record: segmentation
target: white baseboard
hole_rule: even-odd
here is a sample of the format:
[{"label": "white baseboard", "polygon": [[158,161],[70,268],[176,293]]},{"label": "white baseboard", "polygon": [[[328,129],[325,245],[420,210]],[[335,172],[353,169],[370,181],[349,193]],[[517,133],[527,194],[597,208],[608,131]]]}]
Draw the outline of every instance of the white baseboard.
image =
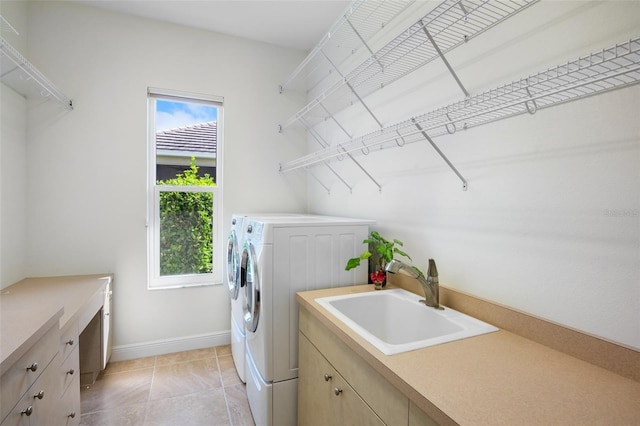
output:
[{"label": "white baseboard", "polygon": [[230,344],[231,338],[229,331],[215,333],[189,336],[173,339],[154,341],[128,345],[114,346],[111,353],[110,362],[114,362],[178,352],[212,347]]}]

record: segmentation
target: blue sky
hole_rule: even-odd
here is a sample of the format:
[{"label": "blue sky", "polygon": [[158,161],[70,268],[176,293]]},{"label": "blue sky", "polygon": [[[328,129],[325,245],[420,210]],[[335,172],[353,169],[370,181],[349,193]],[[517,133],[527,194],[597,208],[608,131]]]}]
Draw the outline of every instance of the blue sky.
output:
[{"label": "blue sky", "polygon": [[205,122],[217,120],[217,108],[199,103],[191,103],[171,101],[158,99],[156,102],[156,131],[159,131],[174,128],[188,126]]}]

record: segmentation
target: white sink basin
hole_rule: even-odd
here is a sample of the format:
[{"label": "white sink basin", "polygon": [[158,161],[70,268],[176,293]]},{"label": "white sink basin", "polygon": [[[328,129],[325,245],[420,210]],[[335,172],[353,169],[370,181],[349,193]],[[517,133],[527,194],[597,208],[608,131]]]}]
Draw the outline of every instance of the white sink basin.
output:
[{"label": "white sink basin", "polygon": [[484,334],[498,330],[498,328],[462,313],[446,307],[442,310],[431,308],[419,302],[423,298],[413,293],[400,289],[391,289],[379,291],[318,298],[315,301],[386,355],[390,355]]}]

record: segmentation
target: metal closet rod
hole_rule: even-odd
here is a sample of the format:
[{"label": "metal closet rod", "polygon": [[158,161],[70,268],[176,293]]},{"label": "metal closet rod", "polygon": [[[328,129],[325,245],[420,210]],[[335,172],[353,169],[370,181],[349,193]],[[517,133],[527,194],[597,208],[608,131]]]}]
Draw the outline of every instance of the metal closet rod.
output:
[{"label": "metal closet rod", "polygon": [[[280,127],[282,130],[298,122],[300,118],[314,110],[322,103],[335,113],[350,105],[349,91],[353,88],[363,98],[405,76],[482,33],[539,1],[540,0],[520,0],[507,3],[496,2],[492,0],[445,0],[376,52],[341,79],[334,82]],[[347,85],[350,90],[343,89]],[[429,28],[428,34],[424,28]]]},{"label": "metal closet rod", "polygon": [[46,97],[52,96],[57,101],[64,105],[69,109],[73,109],[73,104],[71,99],[69,98],[61,91],[23,56],[5,40],[0,37],[0,53],[15,63],[16,67],[9,72],[1,76],[3,79],[6,75],[19,69],[31,80],[44,90],[43,96]]},{"label": "metal closet rod", "polygon": [[[346,152],[353,155],[368,154],[371,148],[389,148],[423,140],[422,133],[426,131],[431,138],[447,134],[452,134],[461,129],[467,129],[525,113],[533,114],[538,110],[640,83],[640,36],[577,59],[498,87],[417,117],[386,127],[382,129],[334,146],[315,152],[281,165],[279,170],[286,172],[302,168],[308,168],[320,162],[329,162],[341,158]],[[422,127],[417,130],[416,123]],[[397,142],[401,136],[402,143]]]}]

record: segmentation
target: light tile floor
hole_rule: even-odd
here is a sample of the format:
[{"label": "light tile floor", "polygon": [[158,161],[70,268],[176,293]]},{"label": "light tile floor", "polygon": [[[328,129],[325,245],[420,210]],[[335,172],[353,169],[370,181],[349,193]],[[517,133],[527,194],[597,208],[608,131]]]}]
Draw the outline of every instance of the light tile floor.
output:
[{"label": "light tile floor", "polygon": [[235,426],[254,425],[247,399],[244,385],[238,377],[231,354],[229,345],[119,362],[109,363],[94,385],[81,387],[81,426],[126,426],[178,426],[230,425]]}]

